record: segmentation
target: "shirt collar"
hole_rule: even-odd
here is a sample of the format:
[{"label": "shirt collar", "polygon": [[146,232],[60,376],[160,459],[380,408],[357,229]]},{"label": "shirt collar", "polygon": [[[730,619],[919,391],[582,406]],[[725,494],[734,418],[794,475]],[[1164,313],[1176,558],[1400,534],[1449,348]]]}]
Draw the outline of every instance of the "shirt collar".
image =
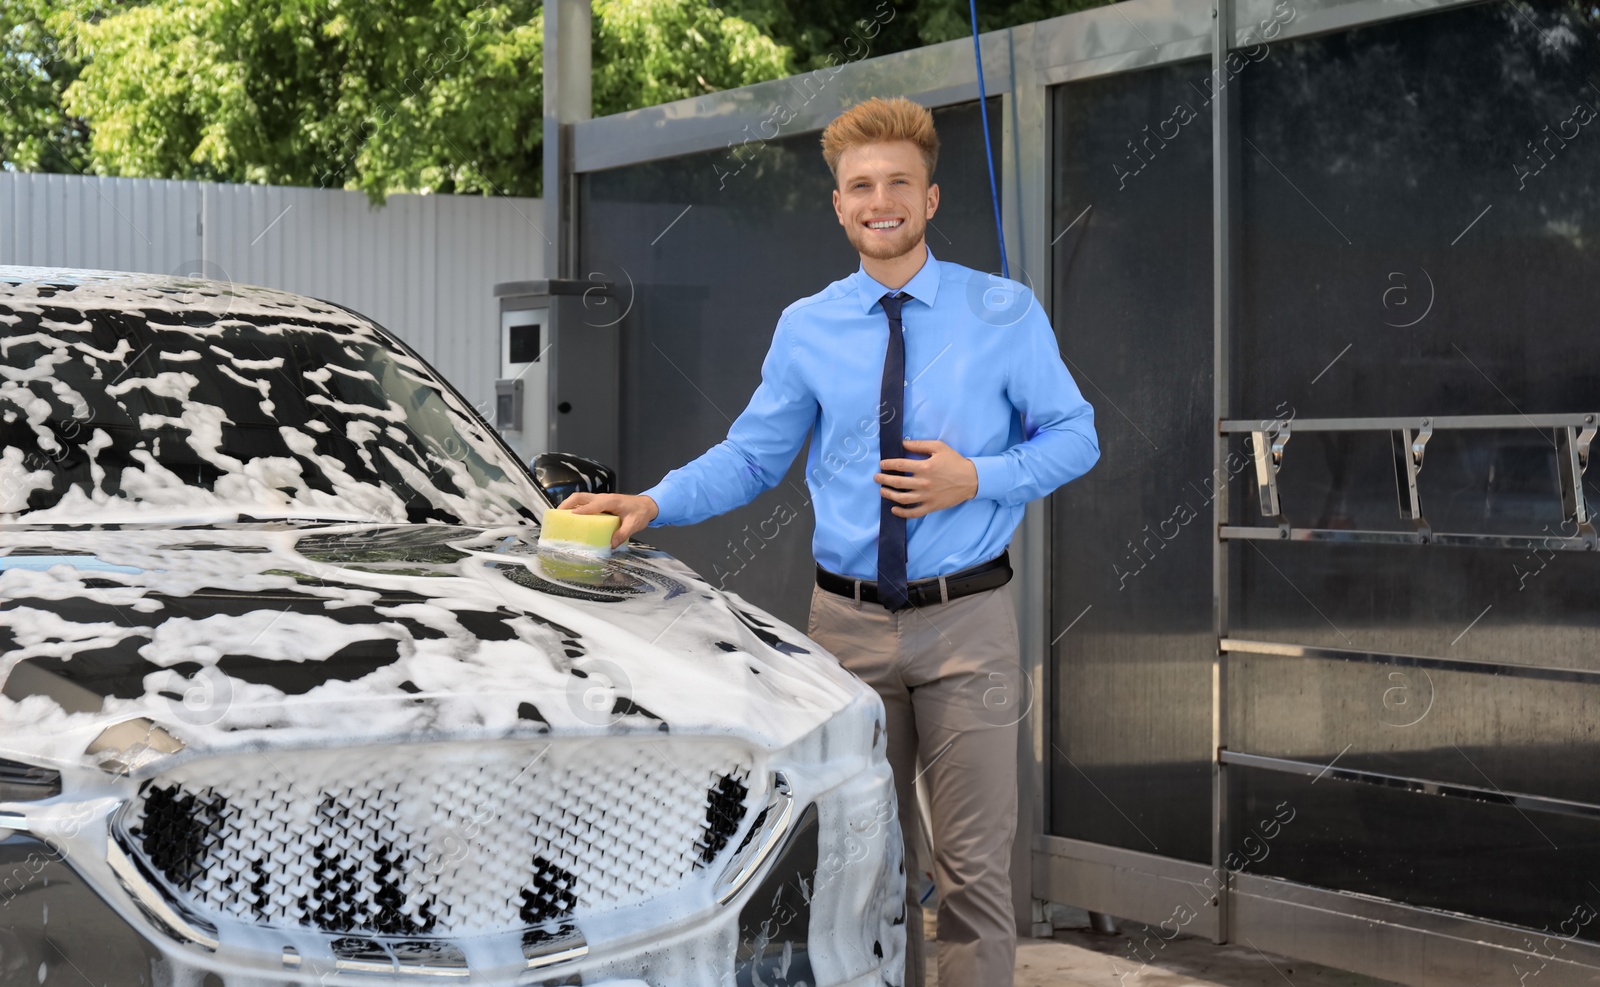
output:
[{"label": "shirt collar", "polygon": [[[908,283],[898,290],[908,293],[915,299],[932,306],[935,301],[940,279],[939,265],[928,247],[926,262]],[[871,312],[885,294],[889,294],[892,290],[879,283],[866,272],[863,265],[854,275],[857,294],[864,314]]]}]

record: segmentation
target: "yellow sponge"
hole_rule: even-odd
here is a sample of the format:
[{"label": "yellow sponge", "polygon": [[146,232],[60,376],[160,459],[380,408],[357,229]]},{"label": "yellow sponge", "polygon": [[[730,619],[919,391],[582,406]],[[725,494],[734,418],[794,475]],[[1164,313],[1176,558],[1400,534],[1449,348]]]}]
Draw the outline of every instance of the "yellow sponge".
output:
[{"label": "yellow sponge", "polygon": [[551,508],[544,512],[539,545],[568,550],[603,555],[611,555],[611,538],[620,526],[621,517],[611,514],[578,514],[572,511]]},{"label": "yellow sponge", "polygon": [[556,580],[588,586],[598,587],[603,585],[611,574],[608,564],[600,555],[592,554],[585,557],[573,552],[563,551],[559,553],[547,553],[540,557],[539,567],[544,575]]}]

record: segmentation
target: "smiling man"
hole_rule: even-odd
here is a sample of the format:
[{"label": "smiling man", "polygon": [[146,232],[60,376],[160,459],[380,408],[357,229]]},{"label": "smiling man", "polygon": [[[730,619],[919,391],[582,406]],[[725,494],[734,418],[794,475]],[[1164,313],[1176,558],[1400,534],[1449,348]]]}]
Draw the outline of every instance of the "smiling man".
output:
[{"label": "smiling man", "polygon": [[[1027,504],[1086,472],[1099,458],[1092,412],[1064,365],[1049,321],[1025,286],[933,258],[923,235],[940,202],[932,180],[939,147],[930,112],[907,99],[870,99],[839,116],[823,133],[823,154],[836,179],[833,209],[862,262],[857,272],[788,307],[780,319],[754,395],[724,441],[638,496],[574,494],[561,507],[622,517],[613,545],[648,525],[691,524],[736,508],[777,484],[814,427],[806,473],[816,517],[813,553],[818,567],[807,632],[880,693],[886,707],[889,752],[909,856],[916,827],[915,781],[924,778],[929,791],[935,879],[940,893],[937,933],[940,987],[1003,987],[1012,983],[1016,944],[1008,865],[1017,817],[1017,724],[1024,692],[1007,548]],[[922,868],[907,856],[907,984],[923,984],[922,920],[915,876]],[[876,438],[879,458],[859,455]]]}]

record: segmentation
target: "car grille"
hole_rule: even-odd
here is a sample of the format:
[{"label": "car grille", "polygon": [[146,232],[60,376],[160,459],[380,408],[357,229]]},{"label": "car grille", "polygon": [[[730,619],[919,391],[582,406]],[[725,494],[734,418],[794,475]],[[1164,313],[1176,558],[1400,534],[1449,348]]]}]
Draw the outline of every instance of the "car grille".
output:
[{"label": "car grille", "polygon": [[196,761],[148,780],[116,820],[116,836],[176,904],[197,916],[274,927],[378,935],[475,936],[522,929],[642,902],[681,887],[716,859],[740,829],[751,799],[749,754],[732,743],[664,738],[658,741],[607,738],[541,743],[399,746],[386,748],[258,753]]}]

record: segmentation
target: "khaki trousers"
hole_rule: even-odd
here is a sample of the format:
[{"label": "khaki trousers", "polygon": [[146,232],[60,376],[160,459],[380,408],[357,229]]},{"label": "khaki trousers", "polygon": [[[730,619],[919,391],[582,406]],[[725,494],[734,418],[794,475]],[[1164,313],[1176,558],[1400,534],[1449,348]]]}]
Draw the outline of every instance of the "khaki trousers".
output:
[{"label": "khaki trousers", "polygon": [[942,603],[891,613],[878,604],[860,603],[814,586],[807,633],[880,694],[886,709],[888,755],[894,775],[907,854],[907,987],[923,987],[924,973],[922,908],[917,899],[919,876],[927,867],[913,857],[918,820],[917,761],[928,789],[934,850],[933,871],[940,896],[937,918],[939,987],[1011,987],[1016,946],[1009,867],[1017,817],[1017,722],[1025,711],[1015,609],[1009,585]]}]

